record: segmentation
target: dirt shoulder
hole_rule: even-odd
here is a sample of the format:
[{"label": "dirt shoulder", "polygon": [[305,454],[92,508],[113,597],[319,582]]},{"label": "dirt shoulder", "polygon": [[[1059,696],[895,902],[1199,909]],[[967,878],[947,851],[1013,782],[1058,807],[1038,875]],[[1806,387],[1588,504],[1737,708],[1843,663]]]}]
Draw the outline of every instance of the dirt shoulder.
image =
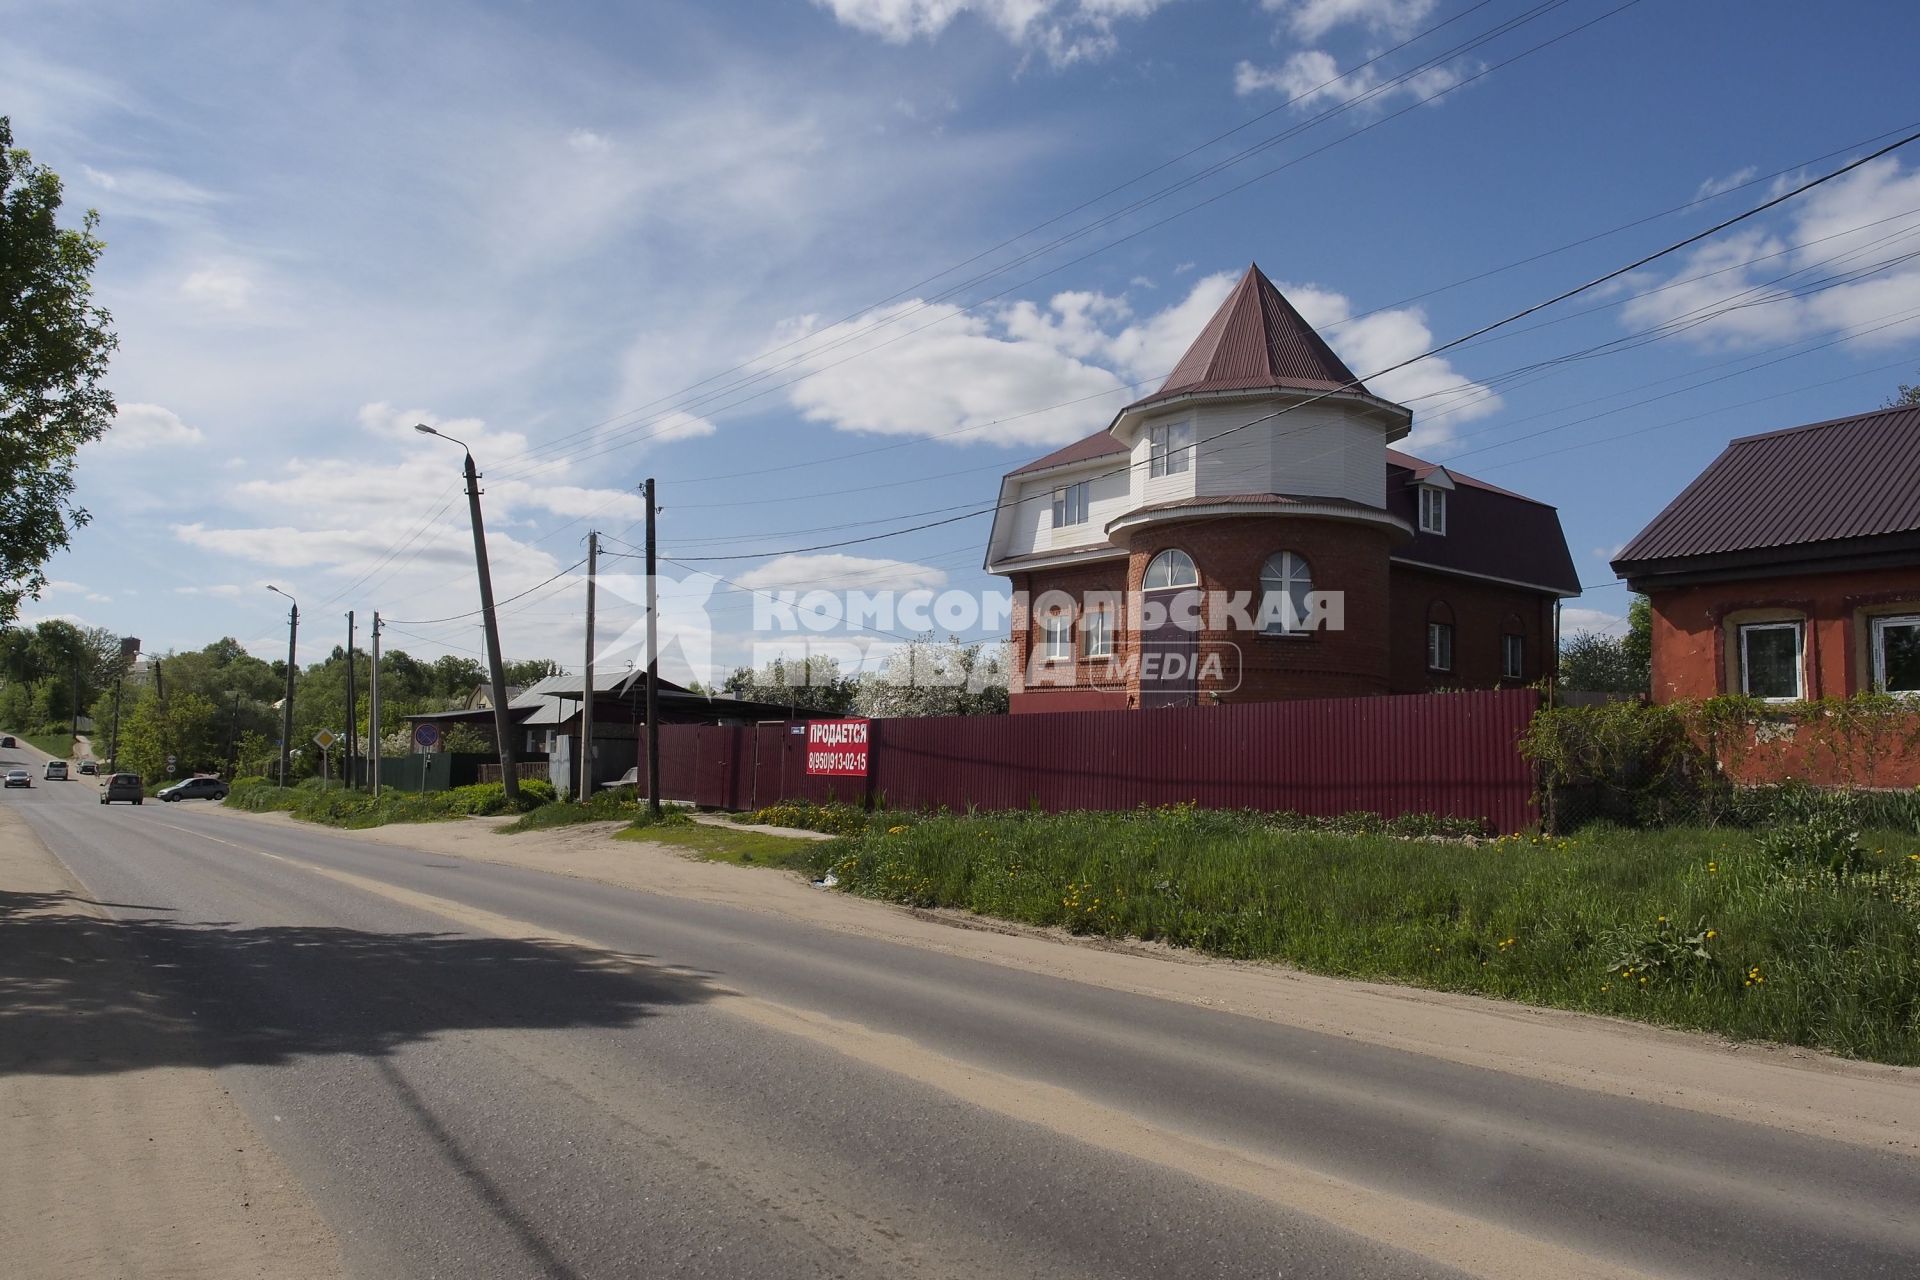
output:
[{"label": "dirt shoulder", "polygon": [[410,825],[340,833],[277,815],[220,810],[240,822],[276,822],[322,839],[345,838],[544,871],[628,888],[781,915],[823,927],[1118,990],[1199,1005],[1469,1065],[1920,1156],[1920,1069],[1855,1062],[1793,1047],[1739,1043],[1600,1017],[1399,986],[1322,977],[1277,966],[1218,960],[1151,944],[1097,942],[958,913],[917,911],[816,889],[795,874],[692,860],[660,845],[610,839],[621,823],[606,823],[506,835],[474,828],[500,825],[505,819]]},{"label": "dirt shoulder", "polygon": [[338,1244],[307,1196],[226,1092],[212,1068],[141,1065],[159,1058],[178,1064],[180,1044],[193,1034],[155,1007],[141,958],[105,924],[111,917],[11,810],[0,809],[0,1253],[6,1275],[24,1280],[65,1280],[70,1277],[297,1278],[339,1276]]}]

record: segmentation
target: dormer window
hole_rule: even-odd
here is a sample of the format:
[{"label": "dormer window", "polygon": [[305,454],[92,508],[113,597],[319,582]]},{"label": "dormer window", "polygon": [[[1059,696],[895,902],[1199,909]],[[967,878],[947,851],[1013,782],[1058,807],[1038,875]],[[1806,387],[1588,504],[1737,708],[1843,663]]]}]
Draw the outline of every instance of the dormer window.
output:
[{"label": "dormer window", "polygon": [[1149,445],[1149,473],[1151,479],[1188,472],[1192,440],[1192,423],[1183,421],[1152,426],[1148,429]]},{"label": "dormer window", "polygon": [[1444,536],[1447,532],[1447,490],[1428,485],[1421,485],[1418,489],[1419,511],[1419,527],[1421,532]]},{"label": "dormer window", "polygon": [[1089,518],[1089,482],[1083,481],[1078,483],[1054,488],[1052,492],[1053,527],[1057,529],[1086,523]]}]

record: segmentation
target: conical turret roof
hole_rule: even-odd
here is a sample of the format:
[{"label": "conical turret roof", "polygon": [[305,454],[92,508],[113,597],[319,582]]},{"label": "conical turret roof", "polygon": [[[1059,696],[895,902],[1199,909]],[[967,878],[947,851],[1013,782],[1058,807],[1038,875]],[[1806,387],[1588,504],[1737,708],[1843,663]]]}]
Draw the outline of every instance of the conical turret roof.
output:
[{"label": "conical turret roof", "polygon": [[1192,392],[1273,389],[1324,391],[1345,388],[1367,393],[1348,368],[1256,264],[1251,265],[1158,390],[1140,405]]}]

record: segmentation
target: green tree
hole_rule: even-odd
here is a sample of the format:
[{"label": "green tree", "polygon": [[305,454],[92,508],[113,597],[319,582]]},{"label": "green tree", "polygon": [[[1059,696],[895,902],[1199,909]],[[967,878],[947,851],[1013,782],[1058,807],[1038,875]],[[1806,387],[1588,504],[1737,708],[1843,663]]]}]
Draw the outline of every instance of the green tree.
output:
[{"label": "green tree", "polygon": [[1635,595],[1630,603],[1627,634],[1615,637],[1589,631],[1578,632],[1562,643],[1559,667],[1559,684],[1565,690],[1632,694],[1650,691],[1651,606],[1646,596]]},{"label": "green tree", "polygon": [[844,715],[853,708],[857,682],[842,673],[837,661],[828,655],[813,655],[804,659],[774,659],[758,671],[745,667],[737,668],[723,684],[725,691],[747,700],[790,706],[798,710]]},{"label": "green tree", "polygon": [[943,642],[924,635],[890,654],[882,670],[861,680],[855,704],[860,713],[873,718],[915,716],[986,715],[1007,713],[1009,703],[1005,647],[998,643],[964,643],[951,635]]},{"label": "green tree", "polygon": [[73,529],[88,522],[87,511],[73,502],[75,460],[80,447],[104,433],[116,411],[111,393],[100,384],[117,343],[107,313],[93,302],[91,277],[105,244],[94,234],[99,216],[89,209],[79,229],[59,227],[56,216],[63,202],[59,176],[14,146],[10,119],[0,115],[0,493],[7,495],[0,507],[0,625],[16,617],[21,599],[36,597],[46,581],[42,566],[53,553],[67,546]]},{"label": "green tree", "polygon": [[1907,384],[1903,383],[1898,386],[1897,393],[1884,402],[1883,408],[1896,408],[1920,406],[1920,384]]},{"label": "green tree", "polygon": [[226,766],[224,729],[217,706],[204,695],[188,692],[175,694],[171,689],[163,699],[151,685],[141,691],[129,714],[124,708],[117,767],[138,773],[150,781],[167,777],[166,759],[171,755],[176,761],[174,776],[179,777],[200,771],[223,772]]}]

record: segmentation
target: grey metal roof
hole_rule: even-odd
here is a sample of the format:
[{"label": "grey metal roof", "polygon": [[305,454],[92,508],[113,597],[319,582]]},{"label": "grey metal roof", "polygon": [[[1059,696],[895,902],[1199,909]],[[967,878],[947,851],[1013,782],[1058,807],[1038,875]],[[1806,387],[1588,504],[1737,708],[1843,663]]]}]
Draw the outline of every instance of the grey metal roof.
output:
[{"label": "grey metal roof", "polygon": [[1736,439],[1623,549],[1612,563],[1616,573],[1644,572],[1655,562],[1920,532],[1920,406],[1887,409]]}]

